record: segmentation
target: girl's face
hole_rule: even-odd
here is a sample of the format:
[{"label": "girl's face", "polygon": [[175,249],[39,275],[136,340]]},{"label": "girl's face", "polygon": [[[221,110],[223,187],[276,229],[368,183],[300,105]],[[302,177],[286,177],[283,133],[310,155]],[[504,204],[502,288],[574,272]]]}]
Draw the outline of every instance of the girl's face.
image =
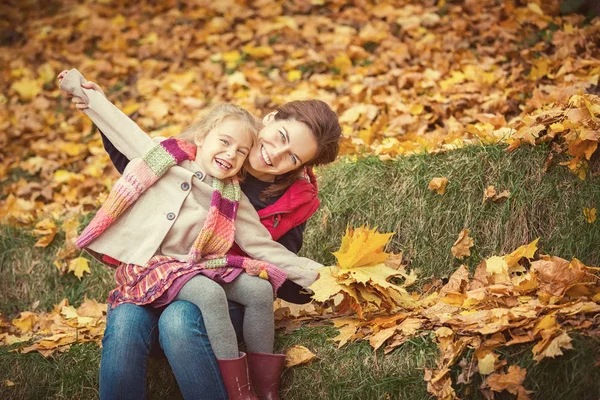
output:
[{"label": "girl's face", "polygon": [[269,114],[263,119],[264,127],[259,132],[248,157],[248,170],[257,178],[268,181],[274,180],[275,176],[281,175],[296,169],[313,159],[317,155],[318,144],[308,126],[295,120],[274,120],[275,112]]},{"label": "girl's face", "polygon": [[222,179],[230,178],[234,176],[240,171],[252,147],[254,141],[253,134],[247,130],[241,122],[235,119],[230,118],[226,118],[216,126],[203,138],[195,142],[198,148],[195,162],[209,175],[215,178]]}]

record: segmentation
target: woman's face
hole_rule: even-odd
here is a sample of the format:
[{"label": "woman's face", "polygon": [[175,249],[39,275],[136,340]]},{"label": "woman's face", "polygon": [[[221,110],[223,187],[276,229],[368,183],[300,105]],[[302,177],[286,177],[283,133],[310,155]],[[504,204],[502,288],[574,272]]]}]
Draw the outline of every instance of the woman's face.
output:
[{"label": "woman's face", "polygon": [[274,118],[276,112],[268,114],[263,120],[264,126],[259,132],[248,157],[249,171],[257,178],[267,180],[294,170],[313,159],[317,153],[318,144],[308,126],[295,120],[278,120]]}]

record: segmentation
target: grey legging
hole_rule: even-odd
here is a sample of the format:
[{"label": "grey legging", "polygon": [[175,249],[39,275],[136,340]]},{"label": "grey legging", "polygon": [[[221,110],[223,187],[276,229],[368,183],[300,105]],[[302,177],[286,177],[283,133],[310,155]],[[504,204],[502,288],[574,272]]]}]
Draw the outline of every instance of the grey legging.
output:
[{"label": "grey legging", "polygon": [[236,337],[234,329],[230,319],[227,300],[232,300],[245,306],[243,326],[244,341],[249,352],[273,353],[274,335],[273,288],[269,281],[242,273],[232,283],[220,284],[202,275],[195,276],[182,287],[175,299],[188,301],[197,305],[201,310],[210,342],[216,357],[222,359],[235,358],[239,357]]}]

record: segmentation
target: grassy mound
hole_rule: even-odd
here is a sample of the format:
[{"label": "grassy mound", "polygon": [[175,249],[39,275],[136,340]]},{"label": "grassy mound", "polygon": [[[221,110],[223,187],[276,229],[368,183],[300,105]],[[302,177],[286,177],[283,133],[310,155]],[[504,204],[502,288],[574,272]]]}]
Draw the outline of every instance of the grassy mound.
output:
[{"label": "grassy mound", "polygon": [[[336,262],[330,251],[338,250],[346,225],[357,226],[363,224],[378,226],[381,232],[396,232],[391,241],[389,251],[402,251],[410,266],[421,271],[420,276],[444,276],[452,272],[462,263],[474,267],[482,259],[495,255],[505,254],[539,237],[539,246],[544,252],[564,258],[576,257],[589,265],[600,265],[600,230],[597,223],[588,224],[582,210],[600,206],[599,176],[581,181],[555,160],[552,166],[544,173],[547,151],[541,147],[525,147],[508,154],[502,147],[491,146],[483,147],[472,146],[445,154],[412,156],[391,162],[383,162],[374,157],[354,163],[340,162],[319,171],[321,208],[309,222],[305,236],[304,254],[325,263]],[[475,244],[470,257],[459,261],[453,258],[450,250],[462,228],[468,228]],[[482,202],[484,189],[492,184],[498,191],[507,190],[511,193],[510,199],[501,204]],[[435,177],[446,177],[449,181],[445,195],[440,195],[427,189],[429,181]]]}]

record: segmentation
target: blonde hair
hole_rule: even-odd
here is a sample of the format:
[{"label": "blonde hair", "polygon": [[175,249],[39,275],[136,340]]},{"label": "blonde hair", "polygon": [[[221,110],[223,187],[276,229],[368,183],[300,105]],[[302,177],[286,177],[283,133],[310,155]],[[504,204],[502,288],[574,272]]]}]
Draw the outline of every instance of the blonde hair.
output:
[{"label": "blonde hair", "polygon": [[[209,132],[225,120],[230,118],[238,121],[242,125],[241,129],[248,133],[250,133],[254,144],[254,140],[258,132],[263,126],[261,121],[244,109],[231,103],[222,103],[212,108],[206,116],[186,128],[177,138],[197,145],[200,140],[206,137]],[[238,180],[244,180],[246,175],[246,170],[243,166],[237,174]]]},{"label": "blonde hair", "polygon": [[204,138],[214,128],[228,118],[232,118],[242,123],[243,128],[246,132],[251,133],[254,139],[257,133],[262,127],[261,121],[242,108],[231,103],[222,103],[212,108],[206,116],[186,128],[178,137],[179,139],[194,143]]}]

